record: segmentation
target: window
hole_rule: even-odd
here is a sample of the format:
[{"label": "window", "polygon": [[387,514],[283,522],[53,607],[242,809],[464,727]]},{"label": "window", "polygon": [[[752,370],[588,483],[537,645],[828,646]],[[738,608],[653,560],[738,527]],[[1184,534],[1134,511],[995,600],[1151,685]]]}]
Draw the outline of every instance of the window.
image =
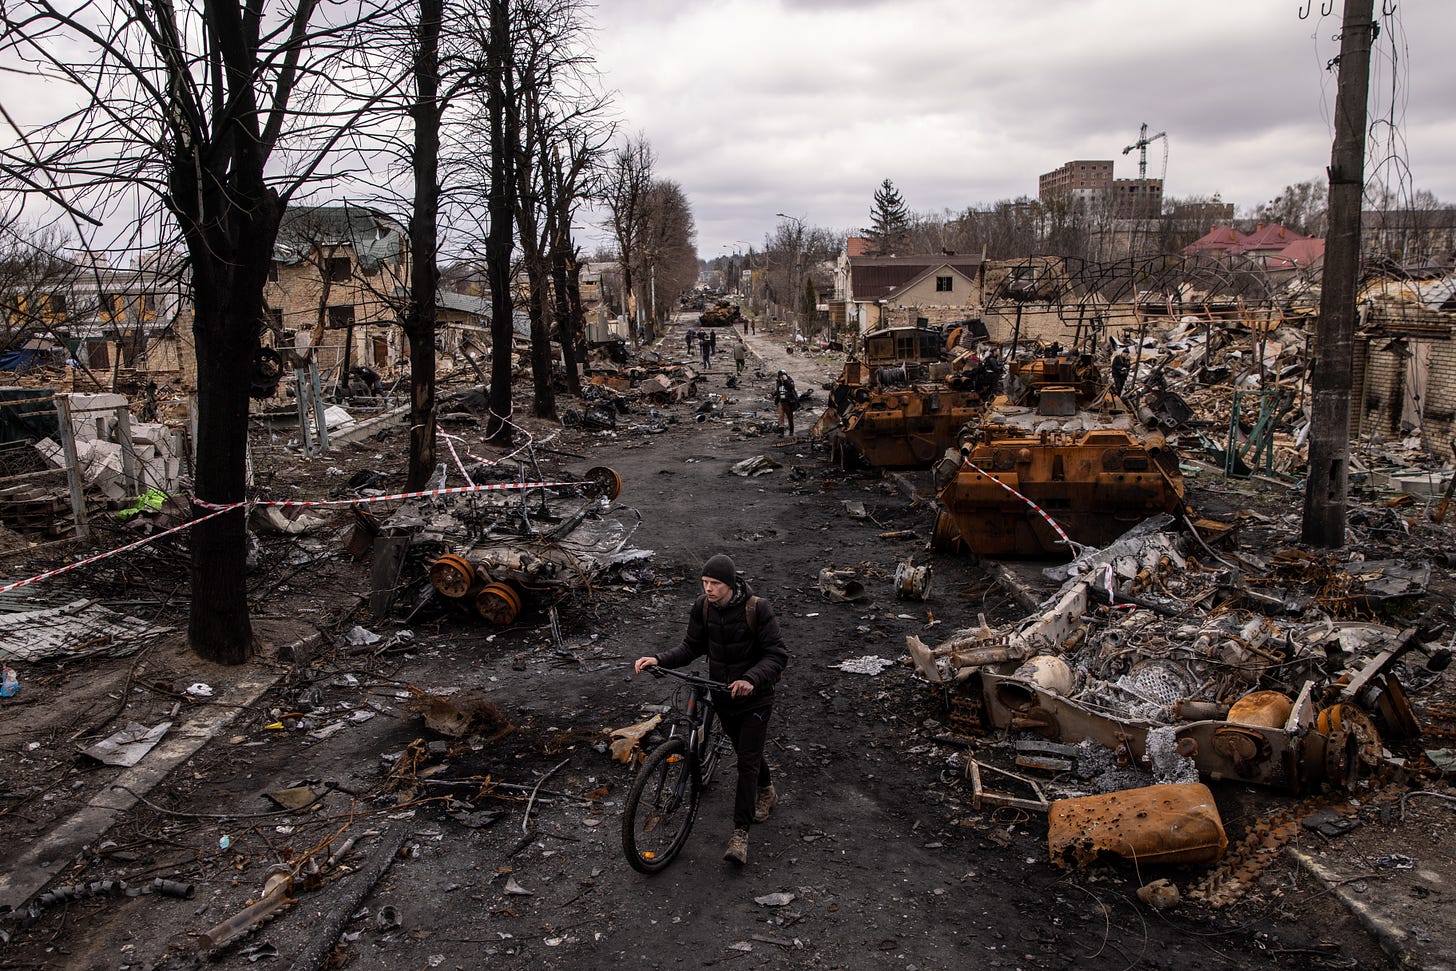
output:
[{"label": "window", "polygon": [[269,265],[267,277],[268,281],[275,283],[279,281],[279,263],[276,261],[271,261]]},{"label": "window", "polygon": [[328,310],[328,327],[339,329],[351,327],[354,322],[354,306],[330,306]]},{"label": "window", "polygon": [[48,307],[50,314],[60,316],[66,314],[67,310],[67,299],[65,294],[57,293],[49,294]]},{"label": "window", "polygon": [[120,294],[110,293],[102,293],[99,302],[99,313],[102,320],[108,322],[120,321],[125,315],[125,300]]},{"label": "window", "polygon": [[936,276],[936,292],[953,292],[953,276]]},{"label": "window", "polygon": [[263,312],[263,318],[265,326],[277,334],[283,334],[283,312],[281,308],[274,308],[265,306]]},{"label": "window", "polygon": [[348,282],[351,277],[351,260],[347,257],[333,257],[328,260],[327,271],[329,282],[340,283]]}]

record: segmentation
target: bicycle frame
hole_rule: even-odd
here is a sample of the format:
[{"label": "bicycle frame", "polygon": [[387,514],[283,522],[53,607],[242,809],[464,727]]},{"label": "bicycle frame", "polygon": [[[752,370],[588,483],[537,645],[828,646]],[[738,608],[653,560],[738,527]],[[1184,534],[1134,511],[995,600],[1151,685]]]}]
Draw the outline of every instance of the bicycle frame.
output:
[{"label": "bicycle frame", "polygon": [[715,690],[728,691],[727,685],[693,674],[653,666],[647,670],[655,677],[671,676],[684,682],[689,689],[689,698],[669,731],[668,738],[677,737],[680,728],[684,728],[690,757],[696,769],[700,769],[705,783],[711,779],[717,760],[709,760],[707,726],[714,712],[710,693]]}]

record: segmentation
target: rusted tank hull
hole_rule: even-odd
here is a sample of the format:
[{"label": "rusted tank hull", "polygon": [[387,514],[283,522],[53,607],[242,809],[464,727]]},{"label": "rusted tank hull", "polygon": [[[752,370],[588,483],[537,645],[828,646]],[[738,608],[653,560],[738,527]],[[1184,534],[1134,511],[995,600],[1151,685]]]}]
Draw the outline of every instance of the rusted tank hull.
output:
[{"label": "rusted tank hull", "polygon": [[854,401],[842,417],[841,432],[845,443],[868,465],[886,468],[926,468],[954,445],[961,427],[979,416],[982,406],[979,396],[972,392],[950,390],[940,387],[866,393],[863,401]]},{"label": "rusted tank hull", "polygon": [[1093,431],[1075,437],[1058,434],[1032,438],[1009,438],[984,442],[969,449],[965,463],[939,494],[942,503],[954,520],[968,551],[990,557],[1068,556],[1072,553],[1049,522],[1025,501],[1033,502],[1078,544],[1105,546],[1132,526],[1160,512],[1175,512],[1181,503],[1183,487],[1175,456],[1167,451],[1160,436],[1139,437],[1120,431]]}]

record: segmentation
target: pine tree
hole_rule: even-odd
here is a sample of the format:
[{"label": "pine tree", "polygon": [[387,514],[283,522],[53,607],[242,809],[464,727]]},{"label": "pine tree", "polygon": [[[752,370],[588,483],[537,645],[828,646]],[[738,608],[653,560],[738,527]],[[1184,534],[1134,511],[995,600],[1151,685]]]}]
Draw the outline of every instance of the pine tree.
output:
[{"label": "pine tree", "polygon": [[890,179],[886,178],[874,195],[874,205],[872,209],[872,227],[862,230],[871,242],[870,255],[890,255],[907,240],[910,227],[908,211],[903,200]]}]

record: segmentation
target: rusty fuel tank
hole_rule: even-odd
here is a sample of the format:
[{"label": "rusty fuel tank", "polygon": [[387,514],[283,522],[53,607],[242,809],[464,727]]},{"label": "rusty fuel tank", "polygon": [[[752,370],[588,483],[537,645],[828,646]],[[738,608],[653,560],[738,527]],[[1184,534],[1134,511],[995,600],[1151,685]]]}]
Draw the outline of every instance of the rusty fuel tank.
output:
[{"label": "rusty fuel tank", "polygon": [[1201,782],[1150,786],[1107,794],[1055,801],[1050,805],[1048,842],[1051,859],[1062,866],[1091,864],[1104,855],[1112,855],[1143,864],[1205,864],[1219,861],[1228,843],[1212,793]]}]

